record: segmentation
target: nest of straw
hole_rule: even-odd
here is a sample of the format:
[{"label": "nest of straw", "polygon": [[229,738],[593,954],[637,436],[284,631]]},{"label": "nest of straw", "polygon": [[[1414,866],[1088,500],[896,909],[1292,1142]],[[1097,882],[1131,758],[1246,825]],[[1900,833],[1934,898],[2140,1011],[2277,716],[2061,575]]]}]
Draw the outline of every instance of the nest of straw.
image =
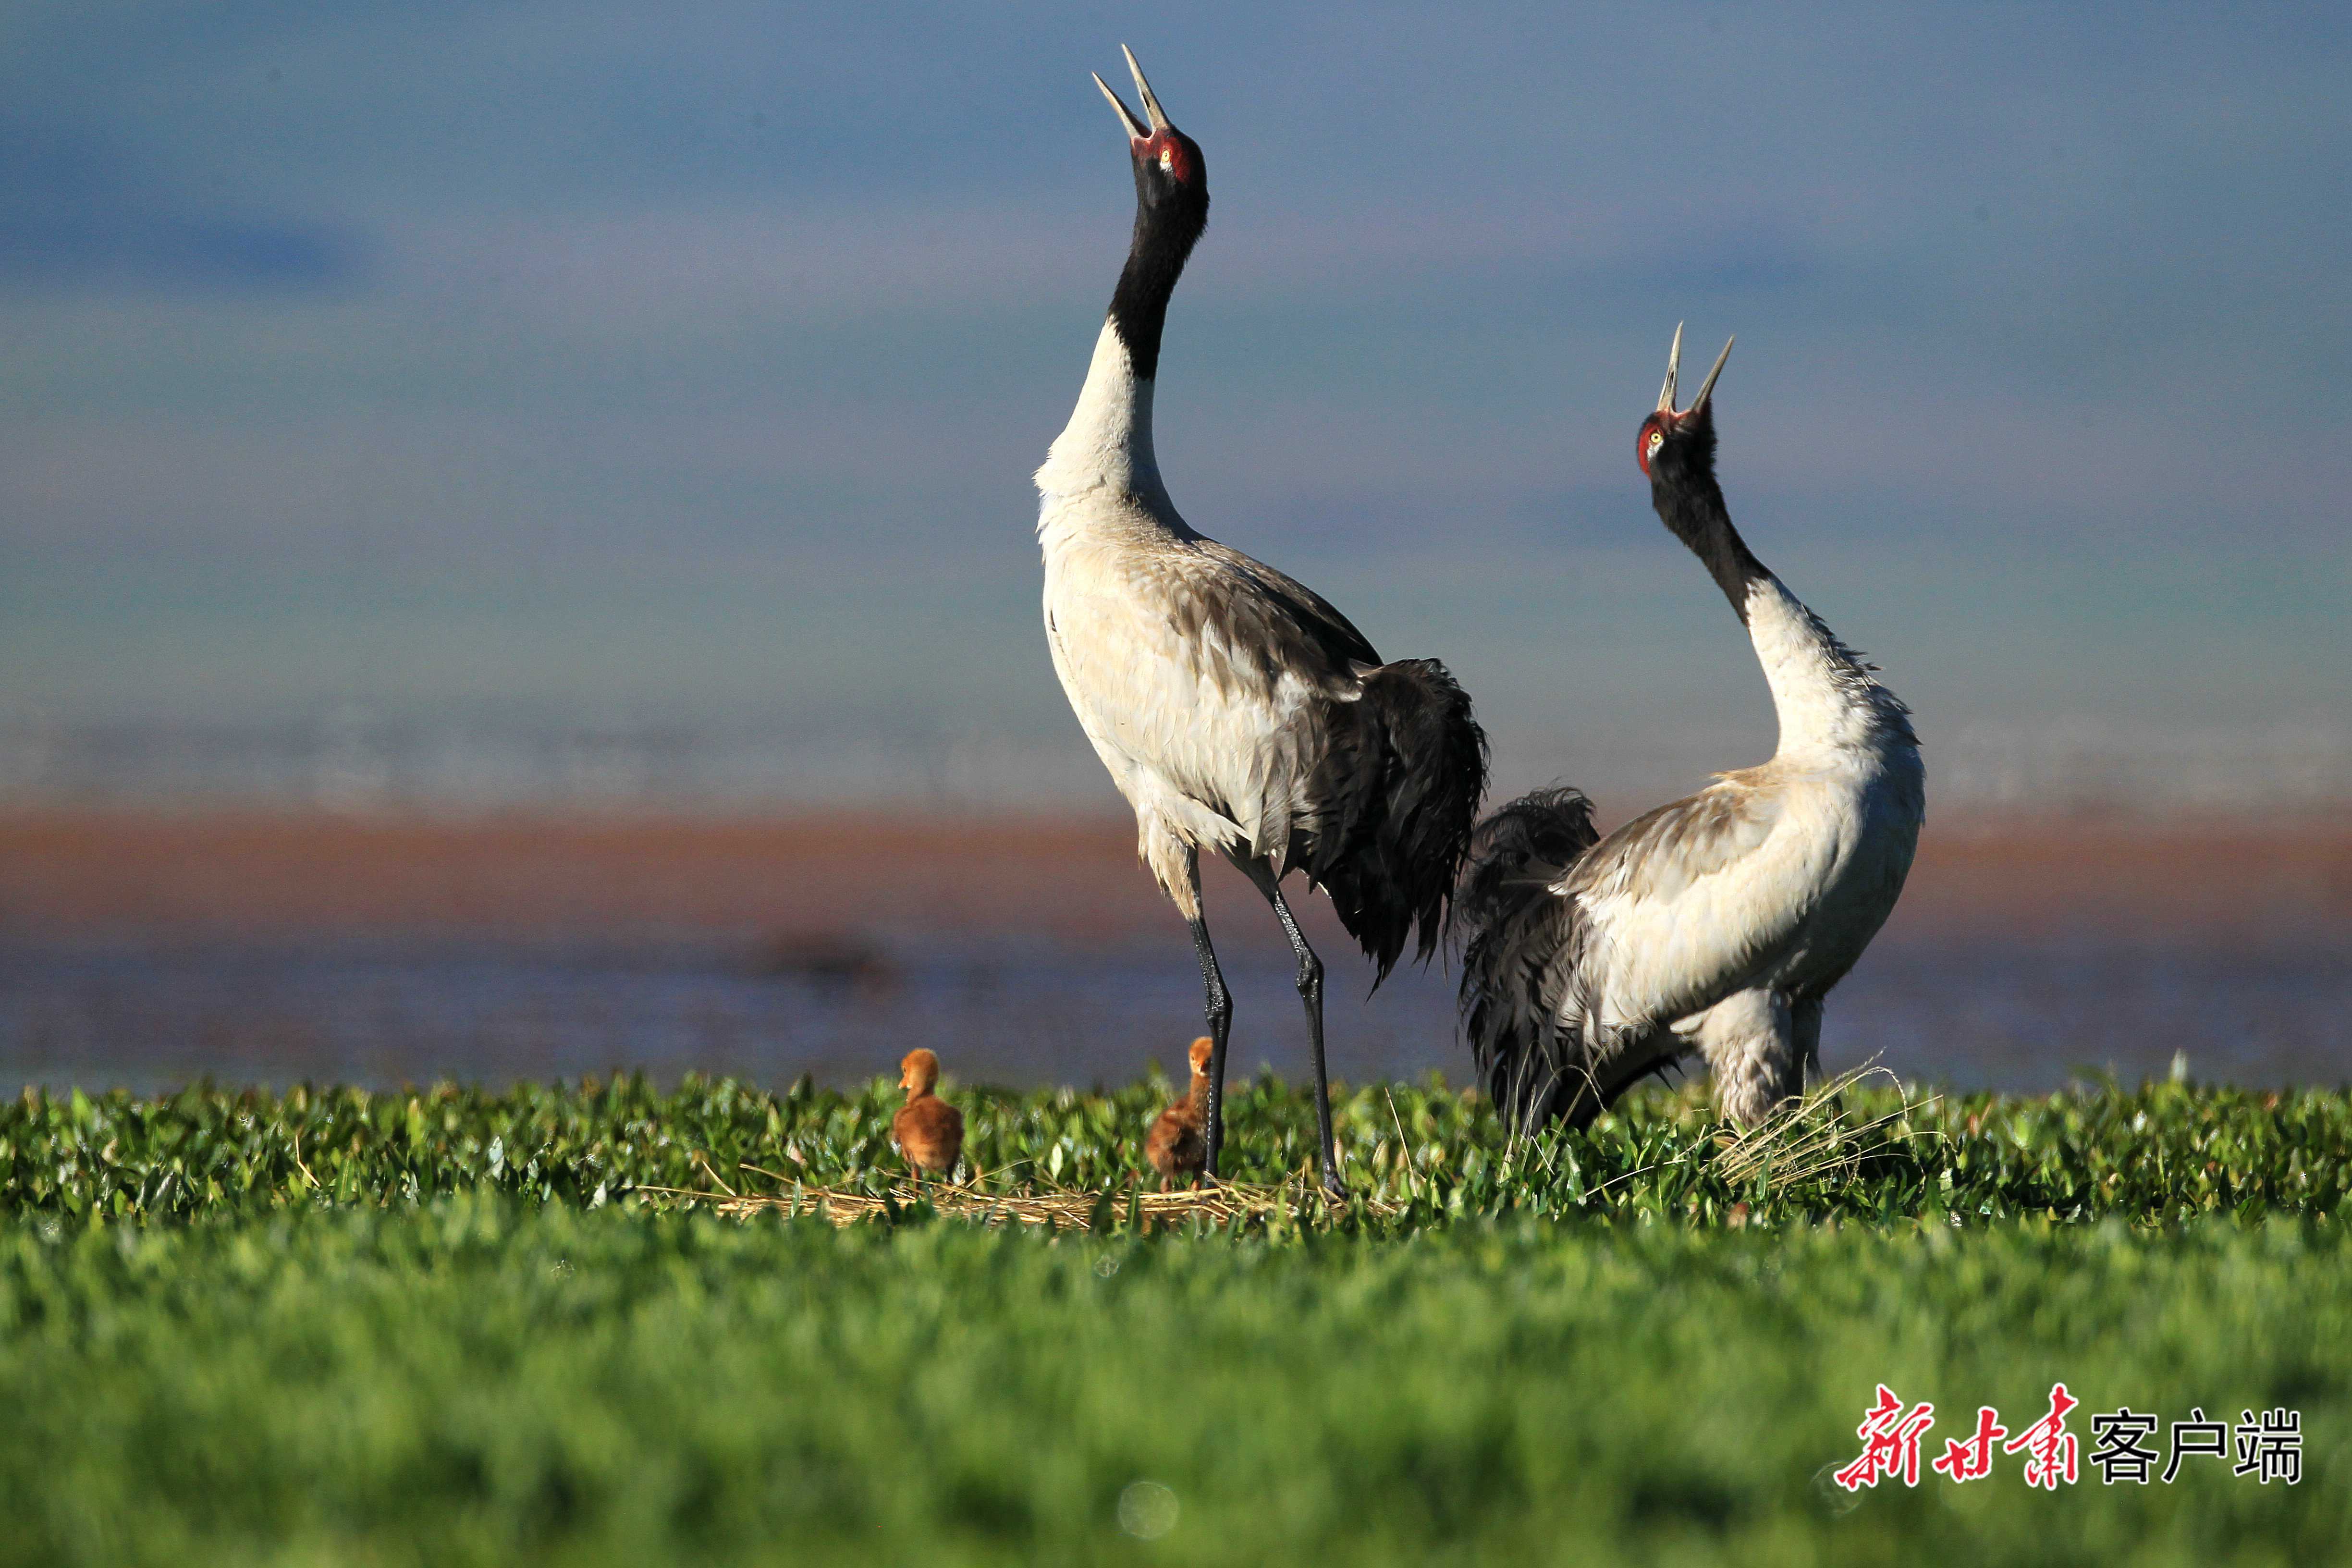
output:
[{"label": "nest of straw", "polygon": [[1094,1190],[1034,1186],[993,1188],[979,1184],[898,1181],[882,1194],[816,1185],[744,1163],[741,1170],[777,1184],[772,1194],[738,1190],[703,1165],[713,1184],[709,1190],[641,1186],[635,1191],[743,1219],[765,1213],[820,1215],[840,1227],[905,1213],[923,1203],[942,1215],[992,1226],[1013,1223],[1083,1232],[1125,1225],[1154,1227],[1202,1220],[1212,1225],[1312,1223],[1346,1214],[1391,1215],[1402,1211],[1393,1203],[1360,1194],[1335,1201],[1304,1168],[1276,1185],[1252,1185],[1227,1181],[1188,1190],[1152,1192],[1138,1188]]},{"label": "nest of straw", "polygon": [[[839,1226],[899,1215],[926,1204],[936,1213],[991,1226],[1014,1223],[1081,1232],[1127,1227],[1154,1228],[1202,1221],[1213,1226],[1314,1225],[1346,1216],[1395,1217],[1406,1212],[1404,1205],[1367,1193],[1332,1199],[1305,1166],[1271,1186],[1224,1182],[1187,1190],[1151,1192],[1135,1186],[1097,1190],[1004,1181],[1002,1173],[966,1184],[901,1179],[881,1192],[820,1185],[741,1162],[739,1172],[772,1183],[773,1191],[746,1191],[723,1180],[707,1160],[698,1160],[707,1188],[635,1187],[643,1196],[746,1219],[765,1213],[819,1215]],[[1902,1102],[1896,1109],[1862,1121],[1847,1118],[1842,1091],[1867,1078],[1885,1077],[1902,1092],[1899,1079],[1873,1061],[1790,1100],[1754,1127],[1717,1140],[1711,1157],[1696,1149],[1603,1182],[1591,1194],[1687,1159],[1705,1157],[1719,1175],[1738,1185],[1759,1180],[1768,1194],[1801,1184],[1860,1173],[1864,1162],[1906,1139],[1934,1134],[1895,1126],[1937,1104],[1937,1097]]]}]

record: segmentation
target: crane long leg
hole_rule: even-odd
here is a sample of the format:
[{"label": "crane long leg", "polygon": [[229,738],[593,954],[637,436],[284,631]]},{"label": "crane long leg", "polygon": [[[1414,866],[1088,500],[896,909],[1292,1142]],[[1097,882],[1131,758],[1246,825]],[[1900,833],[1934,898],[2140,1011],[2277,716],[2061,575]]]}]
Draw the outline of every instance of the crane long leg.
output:
[{"label": "crane long leg", "polygon": [[1196,852],[1187,851],[1186,867],[1195,914],[1187,921],[1202,973],[1204,987],[1204,1017],[1213,1044],[1205,1132],[1204,1173],[1212,1182],[1218,1176],[1223,1129],[1222,1106],[1232,1003],[1205,923],[1205,911],[1202,902]]},{"label": "crane long leg", "polygon": [[1802,1074],[1818,1078],[1821,1071],[1819,1048],[1823,1010],[1823,998],[1814,997],[1794,1000],[1791,1006],[1792,1035],[1800,1056],[1799,1068]]},{"label": "crane long leg", "polygon": [[1260,882],[1298,959],[1297,985],[1307,1014],[1315,1089],[1323,1184],[1331,1195],[1344,1195],[1344,1186],[1339,1175],[1325,1059],[1323,1017],[1323,966],[1297,923],[1270,869]]}]

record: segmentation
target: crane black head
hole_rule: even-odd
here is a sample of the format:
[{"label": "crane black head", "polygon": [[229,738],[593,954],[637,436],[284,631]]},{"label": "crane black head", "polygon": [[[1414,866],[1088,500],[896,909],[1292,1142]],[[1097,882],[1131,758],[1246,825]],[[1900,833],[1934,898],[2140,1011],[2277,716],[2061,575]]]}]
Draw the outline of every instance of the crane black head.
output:
[{"label": "crane black head", "polygon": [[1129,256],[1109,310],[1132,356],[1136,376],[1147,379],[1154,376],[1167,300],[1205,225],[1209,203],[1203,154],[1196,142],[1171,124],[1130,49],[1122,47],[1149,121],[1138,120],[1097,73],[1094,79],[1118,114],[1128,136],[1137,193],[1137,213]]},{"label": "crane black head", "polygon": [[1654,411],[1644,419],[1637,437],[1637,462],[1654,485],[1695,473],[1712,473],[1716,441],[1710,396],[1737,337],[1728,340],[1688,407],[1678,411],[1674,407],[1683,331],[1679,323],[1670,351],[1669,365]]},{"label": "crane black head", "polygon": [[1118,116],[1129,137],[1139,205],[1143,209],[1167,208],[1171,217],[1190,217],[1194,237],[1204,224],[1208,202],[1204,160],[1197,142],[1171,123],[1131,50],[1121,46],[1149,121],[1139,121],[1097,73],[1093,78]]}]

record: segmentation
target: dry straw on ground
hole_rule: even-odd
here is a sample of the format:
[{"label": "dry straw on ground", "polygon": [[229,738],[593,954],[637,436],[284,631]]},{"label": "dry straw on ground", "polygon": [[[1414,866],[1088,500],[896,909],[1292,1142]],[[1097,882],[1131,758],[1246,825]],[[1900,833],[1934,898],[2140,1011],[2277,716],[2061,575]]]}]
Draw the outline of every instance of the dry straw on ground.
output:
[{"label": "dry straw on ground", "polygon": [[[1362,1193],[1337,1202],[1327,1196],[1307,1166],[1271,1186],[1227,1182],[1187,1190],[1155,1192],[1133,1186],[1098,1190],[1006,1182],[1002,1170],[965,1184],[901,1179],[882,1192],[818,1185],[742,1162],[740,1171],[774,1184],[772,1192],[745,1191],[723,1180],[706,1160],[696,1161],[709,1185],[694,1189],[640,1185],[633,1190],[647,1197],[746,1219],[765,1213],[821,1215],[838,1226],[887,1217],[928,1203],[936,1213],[991,1226],[1016,1223],[1076,1231],[1179,1226],[1200,1220],[1212,1226],[1318,1224],[1343,1215],[1392,1217],[1406,1210],[1406,1205]],[[1858,1122],[1848,1118],[1843,1092],[1864,1079],[1883,1076],[1903,1091],[1894,1075],[1874,1063],[1853,1069],[1784,1104],[1754,1128],[1717,1137],[1710,1163],[1716,1173],[1738,1187],[1761,1180],[1766,1193],[1862,1172],[1864,1163],[1898,1140],[1935,1135],[1908,1127],[1908,1119],[1937,1103],[1932,1096]],[[1664,1162],[1624,1173],[1596,1187],[1587,1198],[1659,1169],[1706,1156],[1704,1143]]]},{"label": "dry straw on ground", "polygon": [[[1805,1095],[1784,1102],[1763,1121],[1723,1142],[1713,1161],[1716,1172],[1730,1184],[1746,1184],[1761,1175],[1768,1192],[1841,1174],[1858,1174],[1863,1160],[1885,1148],[1885,1140],[1870,1136],[1937,1103],[1935,1097],[1911,1103],[1895,1076],[1874,1061],[1842,1074]],[[1860,1123],[1848,1122],[1842,1100],[1843,1090],[1869,1077],[1885,1077],[1905,1099],[1898,1108]],[[1913,1132],[1896,1132],[1895,1137],[1920,1136]]]},{"label": "dry straw on ground", "polygon": [[635,1191],[682,1204],[698,1204],[735,1217],[748,1218],[763,1213],[817,1214],[842,1226],[907,1211],[926,1201],[939,1213],[992,1226],[1014,1223],[1079,1231],[1108,1228],[1122,1223],[1146,1226],[1177,1226],[1199,1219],[1213,1225],[1317,1223],[1344,1212],[1390,1216],[1402,1212],[1402,1205],[1361,1194],[1338,1204],[1325,1195],[1310,1172],[1303,1168],[1277,1185],[1253,1185],[1226,1182],[1189,1190],[1153,1192],[1136,1188],[1097,1190],[1031,1186],[1014,1190],[935,1181],[899,1180],[884,1194],[815,1185],[745,1163],[740,1170],[778,1184],[775,1193],[743,1192],[728,1184],[705,1163],[712,1190],[641,1187]]}]

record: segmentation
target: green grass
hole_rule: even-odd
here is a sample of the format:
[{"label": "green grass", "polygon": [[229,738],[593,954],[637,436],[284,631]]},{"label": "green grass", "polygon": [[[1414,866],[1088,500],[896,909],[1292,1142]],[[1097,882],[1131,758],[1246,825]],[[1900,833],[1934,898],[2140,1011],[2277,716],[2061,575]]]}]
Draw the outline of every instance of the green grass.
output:
[{"label": "green grass", "polygon": [[[994,1234],[927,1213],[842,1233],[814,1218],[726,1220],[633,1190],[742,1180],[741,1162],[832,1184],[877,1185],[896,1170],[883,1140],[889,1099],[693,1081],[671,1095],[626,1079],[570,1089],[20,1098],[0,1112],[0,1563],[2320,1563],[2352,1543],[2352,1240],[2339,1216],[2352,1166],[2352,1093],[2251,1094],[2185,1085],[1920,1106],[1849,1090],[1845,1125],[1892,1116],[1811,1174],[1794,1159],[1732,1180],[1716,1128],[1692,1094],[1651,1094],[1592,1131],[1508,1146],[1481,1105],[1431,1086],[1351,1093],[1342,1113],[1351,1181],[1381,1204],[1235,1233]],[[2304,1482],[2265,1487],[2201,1459],[2176,1484],[2028,1492],[2009,1457],[1988,1482],[1883,1486],[1855,1500],[1826,1484],[1878,1382],[1938,1407],[1930,1453],[1988,1403],[2021,1426],[2063,1378],[2090,1414],[2123,1404],[2171,1417],[2284,1405],[2303,1413]],[[1123,1185],[1160,1087],[1101,1095],[964,1093],[975,1156],[994,1181]],[[1233,1133],[1249,1175],[1274,1177],[1306,1162],[1312,1122],[1298,1094],[1265,1081],[1238,1095]],[[1174,1528],[1148,1542],[1121,1531],[1120,1496],[1139,1480],[1169,1489]]]},{"label": "green grass", "polygon": [[[1483,1102],[1433,1084],[1342,1090],[1336,1104],[1341,1156],[1352,1190],[1405,1211],[1372,1228],[1408,1234],[1440,1221],[1494,1215],[1715,1221],[1742,1204],[1754,1221],[2046,1218],[2161,1224],[2211,1215],[2336,1216],[2352,1184],[2352,1090],[2251,1092],[2174,1083],[2126,1091],[2109,1085],[2032,1100],[1975,1095],[1908,1102],[1893,1089],[1847,1089],[1843,1125],[1885,1124],[1845,1140],[1837,1166],[1808,1175],[1798,1160],[1736,1181],[1720,1161],[1725,1135],[1696,1088],[1637,1095],[1592,1131],[1511,1142]],[[880,1190],[903,1171],[887,1141],[897,1092],[880,1079],[856,1096],[801,1085],[781,1093],[691,1077],[673,1093],[621,1077],[602,1084],[386,1092],[300,1087],[282,1095],[199,1087],[168,1098],[25,1094],[0,1108],[0,1212],[133,1220],[269,1213],[291,1206],[412,1203],[489,1189],[528,1201],[601,1206],[639,1187],[776,1186],[743,1171],[746,1164],[810,1183]],[[966,1154],[993,1185],[1122,1189],[1144,1176],[1141,1138],[1171,1091],[1156,1080],[1109,1092],[956,1090],[968,1122]],[[1228,1175],[1269,1183],[1311,1164],[1314,1121],[1306,1093],[1265,1078],[1228,1095]]]}]

